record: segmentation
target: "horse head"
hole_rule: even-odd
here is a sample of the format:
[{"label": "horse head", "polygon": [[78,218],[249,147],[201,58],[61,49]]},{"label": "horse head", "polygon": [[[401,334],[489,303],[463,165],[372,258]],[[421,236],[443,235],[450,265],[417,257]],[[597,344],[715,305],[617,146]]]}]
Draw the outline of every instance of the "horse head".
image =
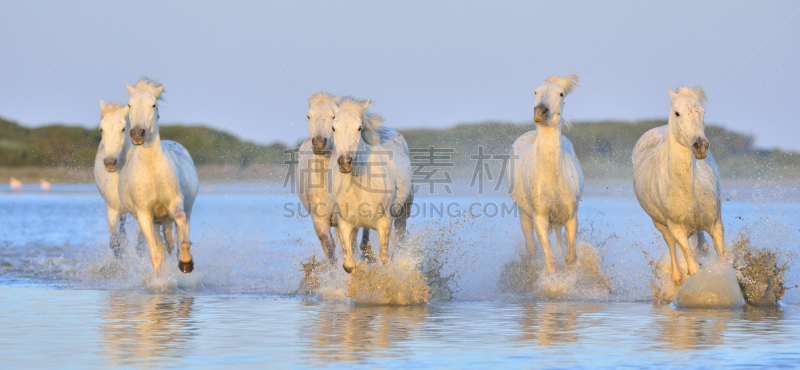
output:
[{"label": "horse head", "polygon": [[702,104],[706,101],[706,96],[702,88],[699,84],[696,88],[678,87],[675,91],[669,90],[671,102],[671,112],[668,125],[670,133],[678,143],[690,149],[695,158],[701,160],[706,158],[708,154],[709,143],[704,133],[704,115],[705,111]]},{"label": "horse head", "polygon": [[554,76],[550,77],[544,81],[540,87],[535,90],[534,122],[540,125],[557,126],[562,120],[561,115],[564,103],[564,97],[573,91],[579,80],[576,75],[572,74],[566,77]]},{"label": "horse head", "polygon": [[320,155],[330,154],[333,147],[333,135],[332,126],[334,115],[332,104],[339,101],[339,96],[334,96],[324,93],[318,93],[312,95],[309,99],[309,110],[307,115],[309,126],[310,136],[312,140],[312,148],[315,154]]},{"label": "horse head", "polygon": [[130,98],[128,103],[130,127],[130,136],[133,144],[138,146],[148,143],[152,143],[158,134],[158,130],[157,121],[159,117],[158,112],[157,101],[161,99],[161,94],[163,91],[163,85],[143,76],[133,87],[126,83]]},{"label": "horse head", "polygon": [[379,141],[377,130],[383,119],[380,115],[368,113],[367,109],[371,100],[359,100],[348,97],[339,102],[332,103],[334,118],[331,127],[335,144],[334,153],[341,173],[351,173],[355,168],[358,175],[358,168],[363,164],[358,157],[365,154],[368,146],[375,146]]},{"label": "horse head", "polygon": [[125,144],[125,136],[127,117],[129,110],[128,106],[122,106],[113,102],[107,104],[102,100],[100,101],[101,113],[101,120],[100,127],[102,139],[103,161],[105,167],[108,172],[116,172],[118,167],[122,165],[120,157]]}]

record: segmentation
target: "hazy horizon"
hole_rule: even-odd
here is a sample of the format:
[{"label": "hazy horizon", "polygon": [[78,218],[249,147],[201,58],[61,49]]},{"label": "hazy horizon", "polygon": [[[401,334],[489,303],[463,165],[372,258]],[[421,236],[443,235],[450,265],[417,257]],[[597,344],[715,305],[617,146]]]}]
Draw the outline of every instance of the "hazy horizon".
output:
[{"label": "hazy horizon", "polygon": [[372,110],[385,115],[387,125],[397,128],[439,128],[488,120],[519,123],[532,120],[533,91],[548,75],[577,73],[582,83],[566,100],[565,118],[575,121],[666,119],[669,111],[668,90],[680,85],[703,85],[708,95],[706,122],[756,136],[756,147],[800,151],[798,116],[800,50],[796,46],[800,32],[800,4],[793,2],[746,3],[716,2],[594,3],[575,0],[564,3],[507,2],[500,4],[449,2],[374,3],[351,1],[289,3],[231,2],[98,2],[32,4],[0,3],[0,39],[4,46],[0,76],[0,116],[29,127],[58,123],[95,127],[99,122],[99,100],[126,102],[126,86],[145,74],[165,84],[160,122],[208,125],[258,143],[295,143],[307,134],[307,96],[320,90],[376,100]]}]

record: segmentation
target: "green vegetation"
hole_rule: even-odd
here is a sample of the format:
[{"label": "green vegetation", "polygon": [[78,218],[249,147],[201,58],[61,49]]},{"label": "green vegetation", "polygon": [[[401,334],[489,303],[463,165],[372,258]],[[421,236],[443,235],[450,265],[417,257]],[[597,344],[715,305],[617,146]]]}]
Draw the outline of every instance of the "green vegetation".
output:
[{"label": "green vegetation", "polygon": [[[33,128],[22,127],[15,123],[0,119],[0,167],[59,167],[76,168],[91,167],[101,138],[99,130],[90,130],[79,127],[56,125]],[[641,121],[632,123],[615,121],[575,123],[572,128],[564,128],[564,134],[572,141],[587,178],[629,178],[631,170],[631,152],[638,138],[649,129],[666,124],[666,121]],[[400,130],[408,142],[410,148],[427,148],[432,145],[439,149],[453,149],[450,160],[456,165],[449,169],[456,173],[471,173],[476,162],[470,156],[478,154],[481,146],[484,154],[507,154],[511,144],[522,134],[535,128],[533,123],[520,124],[493,122],[462,124],[446,129],[414,129]],[[244,168],[254,165],[275,168],[282,165],[285,145],[278,143],[265,146],[243,141],[231,134],[200,125],[167,125],[161,125],[162,138],[181,142],[192,155],[196,165],[219,168]],[[731,179],[754,179],[766,174],[777,180],[800,178],[800,153],[755,149],[753,145],[754,137],[727,130],[719,126],[709,125],[706,129],[712,152],[717,160],[723,177]]]},{"label": "green vegetation", "polygon": [[[34,128],[24,128],[13,122],[0,119],[0,166],[73,167],[92,167],[101,138],[100,131],[71,126],[53,125]],[[180,142],[191,154],[196,165],[227,165],[246,166],[250,164],[280,164],[284,145],[276,144],[264,146],[242,141],[231,134],[199,125],[188,126],[180,125],[161,125],[160,132],[162,139]]]}]

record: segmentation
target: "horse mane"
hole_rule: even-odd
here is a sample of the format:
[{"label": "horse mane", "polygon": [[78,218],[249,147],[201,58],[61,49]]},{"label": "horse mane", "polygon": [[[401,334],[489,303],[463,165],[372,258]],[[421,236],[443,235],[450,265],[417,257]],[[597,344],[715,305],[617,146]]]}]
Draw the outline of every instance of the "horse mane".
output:
[{"label": "horse mane", "polygon": [[149,91],[156,95],[156,100],[162,100],[161,96],[164,92],[163,87],[160,92],[156,90],[164,85],[152,79],[142,76],[133,87],[136,89],[141,90]]},{"label": "horse mane", "polygon": [[108,114],[123,109],[125,106],[118,104],[114,102],[110,102],[106,104],[104,104],[101,108],[101,120]]},{"label": "horse mane", "polygon": [[381,115],[368,112],[367,108],[371,101],[369,100],[361,100],[350,97],[344,97],[338,104],[339,109],[342,109],[352,111],[356,113],[360,116],[362,123],[362,138],[367,145],[374,146],[380,142],[378,131],[385,119]]},{"label": "horse mane", "polygon": [[340,99],[338,93],[336,96],[323,92],[318,92],[320,93],[312,94],[309,98],[309,107],[315,104],[320,103],[325,103],[336,102]]},{"label": "horse mane", "polygon": [[700,102],[701,106],[707,101],[707,97],[701,85],[697,85],[695,88],[681,86],[677,87],[676,92],[677,94],[689,97],[692,97],[696,99]]},{"label": "horse mane", "polygon": [[551,82],[555,83],[559,85],[564,89],[566,94],[571,93],[578,84],[579,80],[578,76],[574,74],[571,74],[565,77],[561,77],[556,75],[550,77],[546,79],[547,82]]}]

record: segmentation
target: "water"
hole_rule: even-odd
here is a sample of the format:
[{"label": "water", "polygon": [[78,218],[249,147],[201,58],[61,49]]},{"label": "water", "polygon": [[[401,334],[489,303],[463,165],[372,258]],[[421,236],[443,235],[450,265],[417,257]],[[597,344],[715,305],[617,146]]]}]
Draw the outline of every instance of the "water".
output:
[{"label": "water", "polygon": [[[347,277],[337,267],[323,279],[324,294],[308,295],[296,293],[303,278],[302,263],[311,257],[324,258],[308,219],[284,218],[296,198],[278,186],[242,185],[202,186],[191,222],[195,271],[187,275],[178,272],[175,256],[168,257],[164,277],[155,279],[147,256],[138,256],[130,244],[122,261],[115,260],[109,248],[104,204],[93,186],[56,186],[48,195],[28,189],[19,194],[0,187],[0,356],[7,367],[197,367],[228,366],[262,368],[312,367],[479,368],[508,366],[595,367],[641,366],[794,365],[800,362],[800,296],[797,289],[788,289],[779,307],[705,310],[679,309],[652,301],[650,259],[666,255],[665,245],[627,186],[588,186],[579,213],[579,244],[597,254],[584,265],[599,266],[599,272],[561,272],[552,284],[540,279],[533,290],[504,288],[500,276],[519,263],[524,244],[516,217],[465,217],[414,217],[409,222],[409,240],[395,251],[393,269],[411,258],[422,264],[431,286],[450,294],[435,294],[427,304],[405,306],[369,304],[347,297]],[[800,188],[755,185],[726,188],[723,209],[728,247],[744,231],[753,245],[797,253],[800,237]],[[475,209],[509,200],[504,194],[475,195],[471,189],[457,189],[453,196],[418,196],[418,204],[468,211],[471,203],[481,202]],[[797,285],[799,269],[792,263],[784,277],[789,287]],[[539,294],[543,285],[561,292],[553,296]],[[133,244],[135,223],[128,220],[129,240]]]}]

